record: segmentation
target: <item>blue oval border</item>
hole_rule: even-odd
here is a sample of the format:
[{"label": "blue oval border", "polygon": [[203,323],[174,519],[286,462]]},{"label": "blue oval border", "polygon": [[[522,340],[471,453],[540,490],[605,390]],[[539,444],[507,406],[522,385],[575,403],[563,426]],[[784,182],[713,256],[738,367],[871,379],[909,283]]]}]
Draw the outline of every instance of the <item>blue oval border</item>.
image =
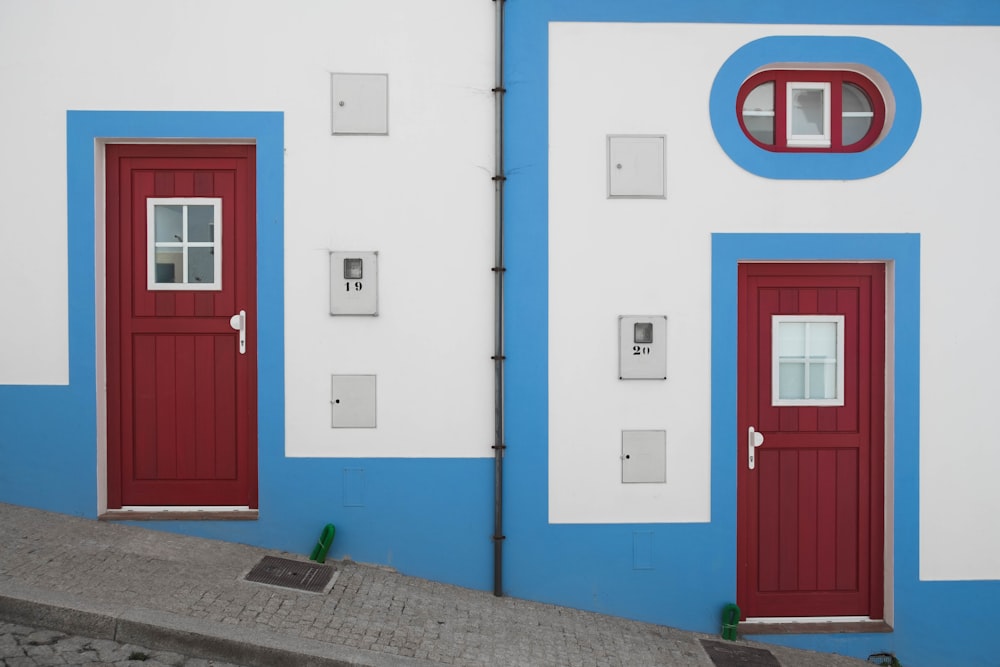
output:
[{"label": "blue oval border", "polygon": [[[866,38],[819,36],[774,36],[759,39],[745,45],[732,54],[721,67],[713,83],[710,98],[710,114],[713,130],[721,147],[734,162],[751,173],[771,179],[807,179],[848,180],[866,178],[886,171],[900,160],[915,140],[921,117],[921,97],[915,77],[901,57],[883,44]],[[856,63],[871,67],[883,76],[891,87],[895,103],[895,115],[890,132],[875,146],[860,153],[775,153],[757,147],[745,137],[735,117],[736,99],[740,85],[758,68],[777,62]]]}]

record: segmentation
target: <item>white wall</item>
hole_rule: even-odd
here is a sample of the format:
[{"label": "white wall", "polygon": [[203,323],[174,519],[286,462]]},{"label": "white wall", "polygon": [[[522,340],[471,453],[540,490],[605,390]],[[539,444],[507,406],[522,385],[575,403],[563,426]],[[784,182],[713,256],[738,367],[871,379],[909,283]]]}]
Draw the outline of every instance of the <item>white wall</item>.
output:
[{"label": "white wall", "polygon": [[[5,208],[0,231],[0,384],[68,383],[65,111],[69,110],[277,110],[285,113],[285,292],[287,453],[294,456],[490,456],[492,440],[492,379],[493,97],[493,4],[466,0],[293,2],[172,0],[168,2],[7,0],[0,4],[0,146],[0,191]],[[330,72],[372,72],[389,74],[389,137],[330,136]],[[332,318],[329,314],[329,250],[379,250],[381,315],[376,318]],[[367,431],[330,429],[330,374],[376,373],[379,385],[379,428]]]},{"label": "white wall", "polygon": [[[1000,28],[616,24],[551,24],[550,29],[549,183],[550,323],[550,519],[555,522],[707,521],[710,517],[710,233],[719,232],[919,232],[922,236],[920,482],[921,578],[928,579],[1000,578],[1000,521],[999,448],[994,445],[995,380],[1000,374],[1000,347],[993,342],[1000,317],[1000,276],[993,267],[1000,236],[997,192],[1000,128],[991,111],[1000,104],[1000,90],[975,83],[989,80],[1000,57]],[[874,38],[899,54],[914,72],[922,95],[923,117],[915,144],[899,163],[882,175],[857,181],[782,181],[765,179],[743,171],[721,151],[708,121],[709,90],[720,66],[736,49],[757,38],[780,35],[849,35]],[[607,200],[605,135],[616,133],[667,134],[667,200]],[[668,315],[668,381],[660,383],[618,381],[616,316],[624,314]],[[659,427],[667,431],[667,485],[620,484],[620,430]]]},{"label": "white wall", "polygon": [[[493,204],[493,7],[461,0],[447,0],[430,3],[350,3],[350,20],[326,20],[334,28],[326,42],[335,46],[315,54],[319,72],[387,72],[389,77],[389,136],[329,136],[328,84],[302,83],[311,93],[308,122],[286,115],[288,146],[286,173],[286,452],[292,456],[460,457],[492,455]],[[328,313],[329,250],[379,251],[379,317],[331,317]],[[330,429],[330,374],[377,374],[377,429]]]},{"label": "white wall", "polygon": [[[56,14],[55,5],[42,12],[41,3],[21,2],[0,3],[0,88],[4,102],[0,107],[0,199],[3,203],[3,220],[0,224],[0,349],[0,384],[68,384],[68,336],[65,135],[65,107],[54,103],[62,96],[58,88],[66,74],[56,71],[68,66],[66,55],[56,56],[64,29],[48,26],[48,17]],[[49,48],[50,58],[43,56]]]}]

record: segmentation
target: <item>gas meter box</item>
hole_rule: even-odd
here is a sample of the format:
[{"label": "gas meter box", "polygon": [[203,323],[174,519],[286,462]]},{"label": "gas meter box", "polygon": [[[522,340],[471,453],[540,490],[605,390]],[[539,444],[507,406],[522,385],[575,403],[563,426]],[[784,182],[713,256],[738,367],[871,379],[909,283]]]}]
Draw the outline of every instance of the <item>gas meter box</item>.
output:
[{"label": "gas meter box", "polygon": [[665,380],[667,375],[666,370],[666,316],[619,316],[619,379],[650,379]]},{"label": "gas meter box", "polygon": [[377,252],[355,252],[334,251],[330,252],[330,315],[365,315],[374,316],[378,314],[377,282]]}]

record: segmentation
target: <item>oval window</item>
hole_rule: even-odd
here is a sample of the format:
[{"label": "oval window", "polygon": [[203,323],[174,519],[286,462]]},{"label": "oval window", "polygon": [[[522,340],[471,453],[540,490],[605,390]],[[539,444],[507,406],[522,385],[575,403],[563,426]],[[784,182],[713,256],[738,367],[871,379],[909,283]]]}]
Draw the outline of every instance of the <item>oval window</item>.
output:
[{"label": "oval window", "polygon": [[885,121],[885,103],[877,86],[868,78],[857,72],[846,70],[765,70],[750,77],[741,85],[737,98],[737,116],[743,133],[759,147],[776,152],[858,152],[872,146],[880,137]]}]

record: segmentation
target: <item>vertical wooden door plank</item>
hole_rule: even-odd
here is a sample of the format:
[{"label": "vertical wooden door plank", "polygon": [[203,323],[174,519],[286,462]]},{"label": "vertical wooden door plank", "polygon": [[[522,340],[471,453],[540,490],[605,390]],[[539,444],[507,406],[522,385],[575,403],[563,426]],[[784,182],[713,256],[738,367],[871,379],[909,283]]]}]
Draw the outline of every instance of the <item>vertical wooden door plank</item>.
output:
[{"label": "vertical wooden door plank", "polygon": [[779,450],[779,519],[780,523],[778,549],[779,559],[779,589],[785,591],[798,591],[799,537],[799,470],[798,451],[791,449]]},{"label": "vertical wooden door plank", "polygon": [[156,479],[170,480],[177,478],[177,420],[178,406],[177,402],[175,337],[171,335],[155,335],[155,353],[154,351],[156,371],[155,395],[156,409],[156,460],[157,470]]},{"label": "vertical wooden door plank", "polygon": [[235,479],[237,475],[237,461],[238,457],[236,433],[237,411],[237,394],[235,364],[237,352],[235,341],[235,336],[215,336],[216,408],[216,429],[214,443],[215,475],[221,479]]},{"label": "vertical wooden door plank", "polygon": [[799,515],[798,530],[798,541],[799,553],[797,589],[814,592],[817,588],[818,542],[818,528],[819,524],[818,509],[818,454],[816,450],[804,450],[799,455],[798,478]]},{"label": "vertical wooden door plank", "polygon": [[217,417],[216,400],[217,400],[215,354],[215,336],[202,335],[196,337],[195,348],[195,375],[197,379],[195,412],[196,416],[196,469],[195,478],[200,479],[212,479],[215,475],[215,421]]},{"label": "vertical wooden door plank", "polygon": [[176,421],[177,475],[179,479],[192,479],[196,477],[196,404],[198,389],[195,361],[195,337],[191,335],[179,335],[175,337],[176,353],[176,386],[177,402]]}]

